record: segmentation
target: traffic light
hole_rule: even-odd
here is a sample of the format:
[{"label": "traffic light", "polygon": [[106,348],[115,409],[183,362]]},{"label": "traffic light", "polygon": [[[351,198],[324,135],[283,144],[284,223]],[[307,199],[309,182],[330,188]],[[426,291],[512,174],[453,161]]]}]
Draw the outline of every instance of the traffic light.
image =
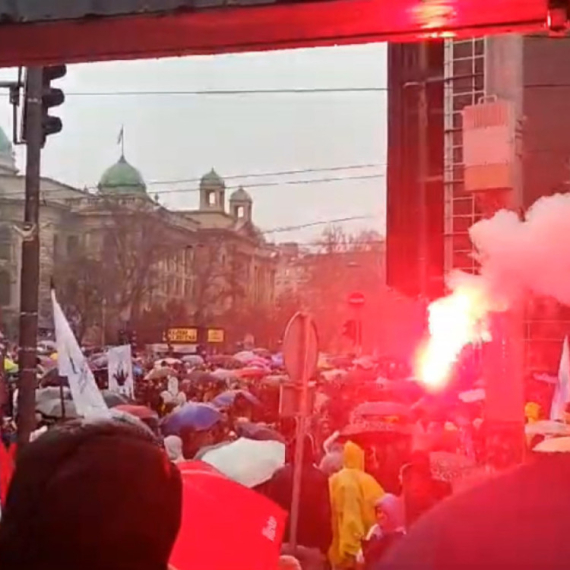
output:
[{"label": "traffic light", "polygon": [[42,121],[43,145],[45,143],[47,136],[59,133],[62,129],[62,122],[60,118],[49,114],[51,108],[59,106],[65,101],[65,97],[63,91],[58,88],[52,87],[51,82],[54,80],[59,79],[65,76],[67,72],[67,65],[59,65],[55,66],[48,66],[43,69],[42,90]]},{"label": "traffic light", "polygon": [[356,343],[357,338],[357,334],[358,328],[356,320],[350,319],[344,323],[342,331],[342,335],[350,339]]}]

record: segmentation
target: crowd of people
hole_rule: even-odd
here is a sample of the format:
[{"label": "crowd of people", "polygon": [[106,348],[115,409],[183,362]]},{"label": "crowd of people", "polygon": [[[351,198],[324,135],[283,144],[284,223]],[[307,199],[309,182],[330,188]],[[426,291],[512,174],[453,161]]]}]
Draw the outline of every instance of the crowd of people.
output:
[{"label": "crowd of people", "polygon": [[[534,454],[532,464],[518,470],[511,490],[500,496],[501,482],[488,483],[490,491],[458,491],[471,473],[481,479],[481,466],[490,464],[480,437],[484,432],[481,394],[428,397],[407,376],[404,368],[390,363],[352,358],[322,364],[312,384],[314,408],[301,441],[300,466],[295,463],[299,432],[294,419],[279,407],[280,389],[287,381],[280,356],[254,350],[230,357],[172,357],[140,356],[133,358],[134,392],[128,396],[117,392],[107,399],[112,416],[98,419],[78,417],[64,381],[57,373],[57,355],[51,354],[55,367],[41,359],[37,394],[52,389],[61,406],[49,406],[38,396],[37,430],[31,443],[19,452],[15,468],[13,397],[4,401],[3,445],[0,450],[0,569],[52,570],[70,567],[98,570],[165,570],[172,563],[171,554],[183,521],[183,475],[203,462],[274,504],[290,517],[294,510],[293,490],[300,472],[300,498],[294,531],[288,520],[276,537],[278,557],[271,566],[256,566],[254,551],[250,565],[235,570],[376,570],[382,568],[464,568],[469,559],[466,553],[472,547],[448,519],[447,511],[466,509],[478,533],[484,533],[481,509],[475,498],[479,492],[480,505],[488,505],[491,495],[500,505],[518,488],[534,506],[539,499],[525,485],[544,474],[546,466],[556,463],[557,475],[548,472],[554,490],[567,466],[565,454]],[[244,466],[236,470],[209,459],[240,441],[273,442],[284,454],[267,467],[268,457],[253,458],[250,470],[264,472],[259,477],[243,476]],[[107,393],[106,363],[99,352],[88,357],[101,391]],[[526,406],[529,425],[543,423],[545,404],[533,402]],[[449,534],[450,557],[457,565],[448,565],[446,547],[426,521]],[[530,449],[549,436],[535,429],[526,439]],[[527,507],[509,506],[510,524],[521,524],[512,511],[517,509],[526,518]],[[228,503],[206,517],[224,517]],[[493,556],[506,561],[510,558],[494,546]],[[224,543],[224,535],[211,537],[212,545]],[[488,514],[500,520],[500,509]],[[242,461],[243,456],[230,458],[229,463]],[[249,515],[247,509],[238,514],[245,520]],[[558,502],[547,499],[548,508]]]}]

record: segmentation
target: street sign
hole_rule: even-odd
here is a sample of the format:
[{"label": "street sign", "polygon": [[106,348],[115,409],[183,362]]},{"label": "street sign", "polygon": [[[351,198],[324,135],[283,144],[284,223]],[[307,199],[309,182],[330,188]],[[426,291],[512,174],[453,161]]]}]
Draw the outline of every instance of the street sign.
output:
[{"label": "street sign", "polygon": [[285,367],[292,381],[300,383],[309,380],[316,370],[318,362],[318,337],[315,323],[309,315],[300,312],[295,314],[288,324],[284,336],[282,347]]},{"label": "street sign", "polygon": [[198,340],[198,329],[195,327],[176,327],[167,329],[166,334],[166,342],[173,344],[195,344]]},{"label": "street sign", "polygon": [[359,292],[354,292],[350,294],[349,295],[347,301],[350,306],[353,307],[357,308],[362,307],[365,303],[365,298],[363,294]]},{"label": "street sign", "polygon": [[225,333],[224,329],[208,329],[207,334],[207,342],[210,343],[223,343],[225,339]]},{"label": "street sign", "polygon": [[316,370],[318,362],[318,337],[315,323],[311,317],[305,313],[300,312],[295,314],[288,324],[283,338],[283,353],[284,363],[293,385],[299,393],[299,401],[297,419],[295,458],[293,478],[293,487],[290,522],[289,542],[294,550],[297,545],[297,535],[299,514],[302,466],[302,462],[305,438],[307,431],[307,419],[309,412],[309,380]]}]

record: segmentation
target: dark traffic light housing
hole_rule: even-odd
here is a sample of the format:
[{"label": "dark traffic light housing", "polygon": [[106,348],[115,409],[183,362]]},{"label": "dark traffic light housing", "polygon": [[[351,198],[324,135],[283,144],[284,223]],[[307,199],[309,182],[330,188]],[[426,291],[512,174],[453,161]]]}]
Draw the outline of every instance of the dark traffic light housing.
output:
[{"label": "dark traffic light housing", "polygon": [[42,92],[42,122],[43,144],[45,143],[47,136],[61,132],[62,128],[62,122],[60,118],[49,114],[50,109],[61,105],[66,100],[63,91],[58,88],[52,87],[51,82],[65,76],[67,72],[67,65],[59,65],[55,66],[43,67]]}]

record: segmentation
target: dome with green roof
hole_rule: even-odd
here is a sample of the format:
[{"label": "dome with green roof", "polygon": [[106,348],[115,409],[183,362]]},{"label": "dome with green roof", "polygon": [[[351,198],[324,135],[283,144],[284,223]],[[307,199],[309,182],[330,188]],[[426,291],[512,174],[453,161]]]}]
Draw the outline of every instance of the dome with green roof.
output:
[{"label": "dome with green roof", "polygon": [[252,202],[252,199],[250,195],[244,188],[240,186],[237,190],[232,193],[230,197],[230,201],[235,202]]},{"label": "dome with green roof", "polygon": [[108,168],[103,174],[98,185],[100,193],[115,194],[146,194],[146,185],[140,172],[126,161],[124,155],[121,156],[117,163]]},{"label": "dome with green roof", "polygon": [[225,183],[223,179],[222,179],[213,168],[201,178],[200,187],[203,188],[225,188]]},{"label": "dome with green roof", "polygon": [[12,171],[16,171],[14,151],[12,143],[2,128],[0,128],[0,169]]}]

